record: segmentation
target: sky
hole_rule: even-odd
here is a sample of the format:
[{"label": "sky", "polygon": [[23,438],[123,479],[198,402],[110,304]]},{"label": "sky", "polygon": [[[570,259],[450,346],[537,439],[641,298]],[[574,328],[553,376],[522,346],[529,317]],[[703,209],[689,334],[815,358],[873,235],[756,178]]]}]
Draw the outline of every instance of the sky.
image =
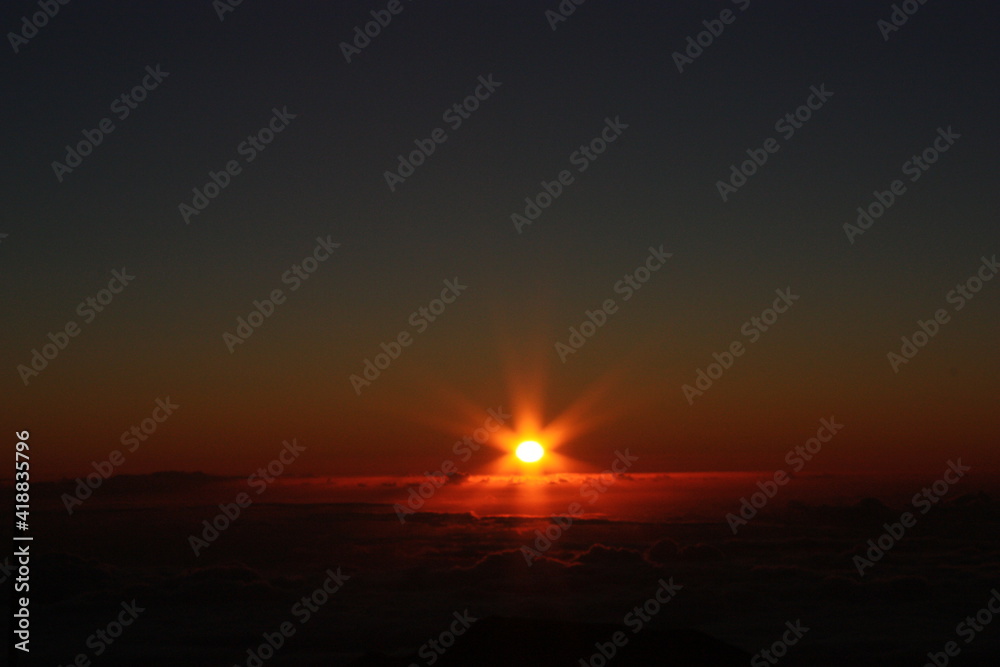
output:
[{"label": "sky", "polygon": [[[627,638],[609,665],[760,665],[781,652],[781,666],[937,664],[951,641],[967,665],[996,663],[996,616],[1000,475],[996,436],[998,299],[996,6],[989,3],[531,0],[314,2],[10,0],[0,10],[4,145],[0,226],[0,400],[5,434],[31,469],[0,468],[0,484],[18,504],[9,551],[0,551],[0,580],[19,596],[10,610],[30,609],[31,653],[9,641],[11,664],[200,665],[596,667],[615,632]],[[429,650],[461,617],[472,625],[444,653]],[[137,616],[111,644],[94,643],[124,612]],[[519,461],[515,448],[530,439],[546,450],[538,462]],[[262,659],[268,635],[284,627],[285,642]],[[634,609],[655,609],[638,629]]]},{"label": "sky", "polygon": [[[927,3],[893,32],[878,26],[893,10],[885,3],[584,3],[562,21],[550,18],[555,2],[405,3],[363,48],[344,47],[383,5],[360,3],[242,4],[227,12],[202,1],[162,4],[111,2],[65,5],[25,43],[10,38],[2,74],[9,101],[0,111],[7,132],[1,254],[5,424],[30,430],[40,479],[75,478],[122,450],[121,474],[177,470],[244,477],[295,438],[308,449],[295,463],[295,475],[418,475],[454,457],[453,444],[482,427],[492,408],[512,413],[504,431],[460,470],[470,474],[497,472],[517,439],[537,435],[553,450],[549,472],[602,471],[617,448],[632,447],[638,472],[774,470],[828,418],[845,425],[809,471],[935,472],[957,455],[996,472],[998,282],[971,283],[970,299],[953,289],[996,272],[995,108],[998,101],[992,7]],[[239,344],[224,337],[277,289],[281,303]],[[905,364],[888,357],[942,309],[936,332]],[[888,209],[863,232],[844,229],[893,185],[901,180]],[[574,353],[559,347],[611,298],[613,308]],[[565,171],[558,196],[527,225],[517,216]],[[2,24],[15,31],[36,6],[19,1],[5,6]],[[402,179],[397,157],[431,144],[435,150]],[[69,171],[67,147],[100,135],[100,142]],[[223,186],[196,215],[191,208],[214,173]],[[767,157],[741,185],[730,169],[755,155]],[[905,164],[937,141],[943,150],[925,170]],[[121,438],[144,421],[156,429],[130,451]],[[66,348],[31,367],[34,351],[62,340]],[[399,357],[370,378],[383,343]],[[739,342],[728,369],[709,366]],[[131,105],[120,98],[145,82]],[[796,110],[809,120],[780,123]]]}]

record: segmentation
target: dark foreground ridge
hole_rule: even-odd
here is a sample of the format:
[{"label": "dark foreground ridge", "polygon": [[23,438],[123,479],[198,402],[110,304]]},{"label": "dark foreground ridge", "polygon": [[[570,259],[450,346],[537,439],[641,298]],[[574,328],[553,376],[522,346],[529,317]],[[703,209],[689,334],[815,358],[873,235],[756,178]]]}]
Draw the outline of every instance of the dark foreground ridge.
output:
[{"label": "dark foreground ridge", "polygon": [[[614,633],[622,631],[629,641],[622,647],[615,646],[615,655],[607,663],[619,667],[649,667],[667,665],[679,667],[745,667],[750,661],[750,654],[694,629],[667,629],[654,624],[635,634],[623,625],[577,623],[518,618],[489,617],[475,623],[434,664],[438,667],[580,667],[582,658],[584,664],[605,664],[600,658],[590,663],[591,656],[600,655],[597,644],[608,646]],[[428,661],[417,655],[400,659],[372,654],[355,661],[350,667],[408,667],[412,664],[423,665]]]}]

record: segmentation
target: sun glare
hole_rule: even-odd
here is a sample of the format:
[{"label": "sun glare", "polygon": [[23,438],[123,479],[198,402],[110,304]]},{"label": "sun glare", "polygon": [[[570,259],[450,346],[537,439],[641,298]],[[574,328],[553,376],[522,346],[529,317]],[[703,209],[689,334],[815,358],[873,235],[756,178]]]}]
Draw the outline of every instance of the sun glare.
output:
[{"label": "sun glare", "polygon": [[540,460],[544,454],[544,449],[538,442],[532,441],[526,441],[517,446],[516,455],[522,461],[531,463]]}]

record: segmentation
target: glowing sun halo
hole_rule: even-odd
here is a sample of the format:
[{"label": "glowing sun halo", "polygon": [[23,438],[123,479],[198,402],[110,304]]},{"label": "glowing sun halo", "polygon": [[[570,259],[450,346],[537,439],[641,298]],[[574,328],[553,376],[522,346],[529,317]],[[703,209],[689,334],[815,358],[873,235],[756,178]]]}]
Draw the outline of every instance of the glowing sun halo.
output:
[{"label": "glowing sun halo", "polygon": [[538,442],[532,441],[526,441],[518,445],[515,453],[520,460],[531,463],[540,460],[544,454],[544,449]]}]

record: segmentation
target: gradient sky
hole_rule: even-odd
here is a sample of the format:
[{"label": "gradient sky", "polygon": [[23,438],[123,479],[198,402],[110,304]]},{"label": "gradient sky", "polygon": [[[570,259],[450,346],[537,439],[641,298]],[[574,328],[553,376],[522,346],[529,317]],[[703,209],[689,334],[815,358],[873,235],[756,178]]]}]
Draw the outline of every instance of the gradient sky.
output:
[{"label": "gradient sky", "polygon": [[[587,2],[553,32],[543,13],[557,2],[411,3],[349,64],[339,47],[380,3],[244,3],[220,21],[208,0],[157,6],[127,2],[70,3],[4,64],[5,189],[1,247],[5,425],[31,431],[38,476],[76,477],[120,447],[119,435],[151,414],[158,397],[182,406],[121,467],[123,473],[181,470],[243,475],[274,457],[286,438],[308,446],[296,474],[411,474],[437,468],[456,440],[481,425],[489,407],[529,406],[546,422],[581,408],[589,428],[559,444],[559,452],[585,469],[606,468],[615,447],[632,446],[642,471],[775,469],[787,450],[814,435],[820,418],[834,416],[846,426],[810,470],[936,471],[951,457],[996,471],[998,280],[956,313],[945,295],[1000,250],[996,228],[996,7],[927,3],[885,42],[875,23],[891,14],[890,3],[751,3],[744,13],[730,2],[648,3]],[[842,226],[900,175],[901,165],[949,126],[962,136],[864,235],[849,243]],[[600,132],[608,116],[629,127],[532,225],[517,233],[509,217],[569,164],[570,154]],[[680,390],[740,333],[786,286],[802,298],[691,406]],[[177,207],[233,158],[241,141],[267,123],[275,106],[298,116],[187,226]],[[443,122],[441,115],[489,74],[503,84],[393,193],[382,174]],[[170,74],[62,183],[50,166],[156,64]],[[403,329],[415,334],[413,344],[359,397],[347,379]],[[940,307],[953,315],[926,348],[894,375],[885,356]],[[619,311],[563,365],[553,347],[609,296],[619,298]],[[780,150],[724,204],[714,185],[768,137],[779,137]],[[289,299],[232,355],[221,337],[276,287]],[[737,19],[681,74],[671,55],[727,7]],[[26,387],[16,370],[72,319],[82,332]],[[622,303],[612,286],[662,244],[673,256],[631,300]],[[289,293],[280,276],[328,236],[341,245],[300,289]],[[773,126],[821,84],[835,94],[792,138],[782,139]],[[469,288],[419,335],[407,319],[456,276]],[[75,311],[124,266],[137,278],[89,325]],[[19,0],[2,11],[6,33],[37,7]]]}]

